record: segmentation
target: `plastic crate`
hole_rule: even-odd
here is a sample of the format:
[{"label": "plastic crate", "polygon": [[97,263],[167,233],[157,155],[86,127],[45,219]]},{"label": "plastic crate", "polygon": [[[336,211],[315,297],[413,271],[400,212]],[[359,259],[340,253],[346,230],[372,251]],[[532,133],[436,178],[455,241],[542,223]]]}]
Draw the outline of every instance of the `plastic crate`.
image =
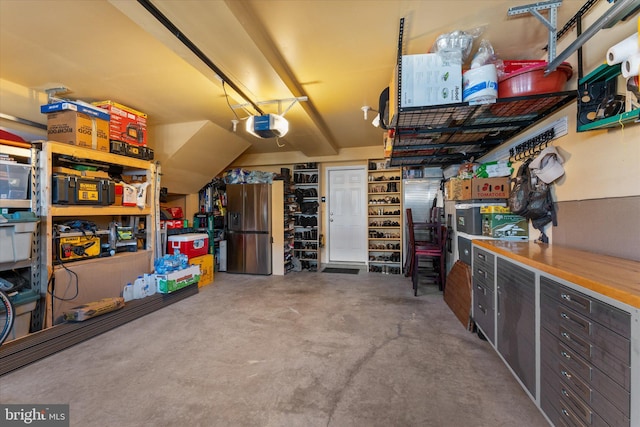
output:
[{"label": "plastic crate", "polygon": [[12,219],[5,223],[0,223],[0,263],[16,262],[30,259],[33,237],[33,235],[37,227],[38,220],[34,217],[33,218],[21,219],[16,220]]},{"label": "plastic crate", "polygon": [[0,160],[0,199],[15,199],[20,200],[27,199],[29,194],[28,187],[31,167],[30,165]]}]

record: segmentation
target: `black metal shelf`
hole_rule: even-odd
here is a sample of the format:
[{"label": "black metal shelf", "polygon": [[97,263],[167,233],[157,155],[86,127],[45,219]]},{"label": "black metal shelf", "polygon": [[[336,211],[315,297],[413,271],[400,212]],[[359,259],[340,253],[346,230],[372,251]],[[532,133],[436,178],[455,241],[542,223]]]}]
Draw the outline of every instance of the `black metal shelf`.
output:
[{"label": "black metal shelf", "polygon": [[576,90],[509,98],[498,98],[495,103],[483,104],[472,104],[467,102],[426,107],[400,108],[398,114],[391,157],[391,166],[411,166],[424,165],[445,166],[465,161],[473,157],[478,158],[553,113],[566,106],[577,97]]},{"label": "black metal shelf", "polygon": [[472,158],[478,158],[537,123],[544,118],[566,106],[577,97],[577,91],[558,92],[507,98],[498,98],[495,102],[487,103],[466,102],[422,107],[402,107],[401,101],[404,18],[400,19],[396,68],[397,76],[397,99],[389,100],[396,103],[396,114],[390,119],[394,126],[393,144],[390,159],[390,167],[415,166],[446,166],[463,162]]}]

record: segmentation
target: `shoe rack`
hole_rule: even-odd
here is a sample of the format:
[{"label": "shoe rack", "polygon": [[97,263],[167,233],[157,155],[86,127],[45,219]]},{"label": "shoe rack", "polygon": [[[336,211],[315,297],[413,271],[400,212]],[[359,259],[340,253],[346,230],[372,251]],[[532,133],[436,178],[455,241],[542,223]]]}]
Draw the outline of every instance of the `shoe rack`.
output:
[{"label": "shoe rack", "polygon": [[320,222],[319,213],[319,170],[315,162],[295,164],[293,177],[295,190],[295,199],[298,205],[294,221],[294,255],[301,263],[302,270],[313,271],[317,271],[319,266],[319,226]]},{"label": "shoe rack", "polygon": [[388,168],[385,160],[370,160],[368,170],[368,271],[386,274],[402,274],[402,232],[403,228],[402,219],[402,168]]}]

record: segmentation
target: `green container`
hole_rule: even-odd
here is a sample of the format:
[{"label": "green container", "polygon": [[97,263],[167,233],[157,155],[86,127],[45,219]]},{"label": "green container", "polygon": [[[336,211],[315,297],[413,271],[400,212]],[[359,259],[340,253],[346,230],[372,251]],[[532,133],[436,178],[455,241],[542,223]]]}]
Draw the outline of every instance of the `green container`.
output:
[{"label": "green container", "polygon": [[524,218],[518,215],[503,213],[490,213],[486,214],[482,214],[482,235],[490,237],[502,239],[515,238],[524,239],[528,238],[528,221]]}]

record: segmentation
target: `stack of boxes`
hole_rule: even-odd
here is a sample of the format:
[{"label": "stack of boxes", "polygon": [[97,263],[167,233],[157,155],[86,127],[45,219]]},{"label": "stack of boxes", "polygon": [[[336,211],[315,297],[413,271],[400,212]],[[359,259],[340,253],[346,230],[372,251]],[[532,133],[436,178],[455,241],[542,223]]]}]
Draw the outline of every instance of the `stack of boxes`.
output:
[{"label": "stack of boxes", "polygon": [[154,156],[153,150],[147,147],[147,114],[141,112],[113,101],[104,101],[88,104],[81,101],[59,101],[41,106],[41,112],[47,115],[47,136],[49,140],[55,141],[146,160],[152,160]]},{"label": "stack of boxes", "polygon": [[189,264],[192,265],[198,265],[200,268],[200,279],[198,283],[198,287],[202,287],[212,283],[214,278],[213,267],[213,254],[209,254],[209,238],[208,234],[202,233],[187,233],[168,236],[167,254],[175,254],[178,250],[179,253],[187,255]]}]

